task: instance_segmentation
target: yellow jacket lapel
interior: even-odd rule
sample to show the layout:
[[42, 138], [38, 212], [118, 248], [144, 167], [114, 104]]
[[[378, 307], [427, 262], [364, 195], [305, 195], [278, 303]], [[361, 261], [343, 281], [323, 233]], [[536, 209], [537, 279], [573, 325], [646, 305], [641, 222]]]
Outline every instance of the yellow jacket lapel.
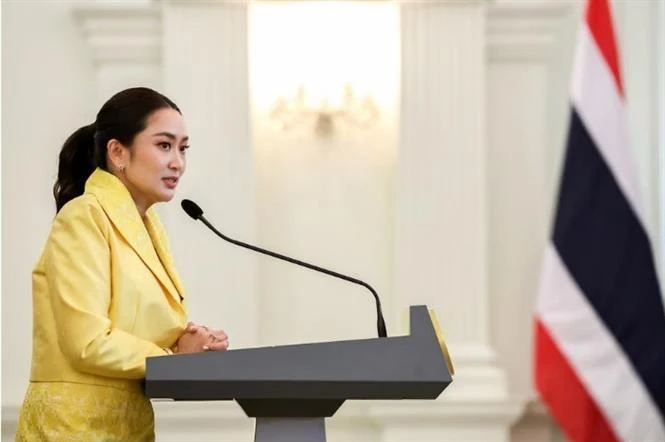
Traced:
[[184, 289], [181, 282], [168, 246], [168, 240], [164, 229], [159, 218], [154, 210], [151, 207], [146, 214], [146, 218], [145, 225], [155, 247], [155, 249], [164, 268], [168, 274], [182, 302], [184, 296]]
[[173, 277], [176, 271], [170, 270], [171, 277], [167, 274], [166, 269], [172, 269], [173, 265], [170, 257], [164, 247], [163, 239], [152, 242], [156, 235], [150, 233], [148, 229], [155, 230], [155, 226], [158, 222], [156, 214], [149, 210], [144, 223], [132, 198], [124, 184], [111, 173], [98, 169], [89, 178], [86, 183], [85, 192], [94, 194], [111, 221], [122, 236], [147, 266], [174, 300], [181, 301], [183, 292], [179, 279]]

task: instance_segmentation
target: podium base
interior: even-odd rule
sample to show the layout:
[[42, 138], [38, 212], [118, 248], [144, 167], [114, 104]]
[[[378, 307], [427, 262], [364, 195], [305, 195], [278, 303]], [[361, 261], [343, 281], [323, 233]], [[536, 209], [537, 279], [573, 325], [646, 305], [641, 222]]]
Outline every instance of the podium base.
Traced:
[[255, 435], [254, 442], [326, 442], [325, 427], [325, 422], [323, 417], [311, 418], [276, 418], [258, 417], [256, 420]]

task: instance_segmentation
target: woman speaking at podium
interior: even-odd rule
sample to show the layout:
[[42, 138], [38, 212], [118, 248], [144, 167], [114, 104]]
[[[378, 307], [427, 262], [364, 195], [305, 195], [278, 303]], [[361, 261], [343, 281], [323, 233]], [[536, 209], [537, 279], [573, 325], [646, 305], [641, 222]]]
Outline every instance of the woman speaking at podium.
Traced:
[[185, 170], [188, 138], [180, 110], [170, 99], [150, 88], [131, 88], [114, 95], [101, 108], [94, 123], [77, 130], [65, 141], [59, 156], [58, 175], [54, 190], [57, 213], [44, 248], [32, 273], [33, 295], [33, 336], [31, 376], [20, 412], [16, 441], [151, 441], [155, 439], [153, 408], [140, 387], [145, 374], [145, 358], [175, 353], [227, 349], [228, 341], [225, 333], [187, 322], [186, 299], [168, 247], [165, 232], [153, 207], [155, 203], [170, 201]]

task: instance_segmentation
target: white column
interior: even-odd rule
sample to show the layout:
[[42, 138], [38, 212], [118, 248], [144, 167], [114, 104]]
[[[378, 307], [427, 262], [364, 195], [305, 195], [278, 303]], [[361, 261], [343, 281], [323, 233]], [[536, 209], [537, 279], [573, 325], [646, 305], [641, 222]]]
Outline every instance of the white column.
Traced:
[[[235, 2], [201, 2], [163, 1], [163, 58], [164, 90], [181, 108], [191, 136], [191, 147], [188, 153], [188, 169], [179, 192], [179, 198], [189, 198], [200, 204], [208, 220], [230, 236], [250, 243], [254, 241], [255, 231], [254, 191], [249, 117], [247, 49], [247, 5]], [[182, 212], [178, 202], [164, 210], [173, 234], [172, 242], [183, 277], [188, 287], [193, 320], [214, 324], [228, 331], [232, 345], [242, 347], [256, 344], [257, 328], [255, 254], [220, 240], [201, 223], [195, 223]]]
[[[187, 169], [178, 197], [195, 200], [202, 208], [207, 219], [225, 234], [249, 243], [255, 242], [255, 199], [248, 95], [247, 4], [222, 1], [162, 1], [162, 22], [164, 92], [178, 104], [184, 116], [191, 138]], [[187, 289], [192, 320], [222, 328], [229, 334], [232, 349], [257, 345], [258, 321], [256, 257], [253, 253], [228, 243], [217, 237], [202, 224], [191, 219], [182, 211], [178, 201], [165, 207], [164, 212], [178, 266]], [[156, 408], [158, 440], [250, 440], [253, 432], [253, 424], [232, 401], [221, 403], [161, 404]]]
[[507, 405], [508, 395], [504, 372], [497, 364], [488, 338], [488, 213], [486, 165], [486, 2], [477, 0], [465, 2], [430, 1], [403, 3], [402, 12], [402, 112], [397, 170], [397, 200], [395, 230], [395, 259], [396, 315], [401, 316], [408, 305], [426, 304], [436, 312], [445, 335], [458, 373], [450, 387], [432, 404], [413, 405], [401, 404], [379, 405], [377, 415], [384, 427], [384, 441], [412, 440], [470, 440], [499, 441], [508, 440], [508, 429], [516, 411]]
[[192, 138], [192, 148], [189, 154], [188, 170], [180, 186], [177, 201], [159, 208], [170, 234], [172, 248], [182, 277], [189, 294], [192, 319], [222, 327], [229, 332], [237, 346], [255, 345], [257, 340], [256, 280], [254, 256], [218, 240], [201, 225], [194, 225], [179, 208], [179, 198], [189, 197], [202, 204], [207, 217], [232, 236], [251, 242], [255, 237], [253, 173], [249, 122], [247, 44], [247, 4], [235, 2], [187, 2], [173, 0], [157, 4], [142, 2], [132, 6], [101, 2], [93, 6], [77, 8], [74, 15], [90, 52], [96, 75], [97, 102], [90, 102], [93, 115], [105, 100], [119, 90], [134, 86], [147, 86], [160, 90], [176, 102], [182, 110]]
[[520, 420], [511, 427], [512, 442], [531, 442], [553, 440], [554, 427], [545, 407], [538, 400], [533, 388], [533, 312], [541, 266], [541, 257], [550, 233], [550, 218], [562, 155], [566, 125], [569, 120], [568, 84], [576, 26], [568, 30], [566, 25], [573, 20], [573, 4], [535, 3], [493, 4], [488, 11], [487, 38], [488, 57], [487, 78], [487, 188], [489, 249], [488, 260], [490, 342], [507, 376], [511, 401], [519, 404], [523, 410]]
[[[250, 242], [254, 242], [255, 230], [254, 190], [249, 119], [247, 50], [247, 6], [238, 2], [144, 1], [129, 5], [99, 0], [95, 5], [76, 8], [75, 16], [95, 70], [97, 101], [90, 102], [90, 112], [94, 115], [103, 102], [119, 90], [133, 86], [148, 86], [165, 93], [180, 107], [188, 127], [192, 146], [188, 154], [188, 168], [175, 200], [158, 208], [168, 231], [172, 250], [187, 293], [191, 320], [225, 329], [229, 333], [231, 345], [237, 348], [256, 345], [258, 332], [255, 258], [252, 254], [222, 241], [200, 223], [196, 223], [183, 213], [179, 203], [181, 198], [191, 198], [202, 206], [208, 219], [231, 236]], [[252, 423], [232, 401], [213, 404], [195, 403], [155, 403], [157, 441], [181, 440], [191, 437], [198, 440], [250, 440], [253, 429]]]

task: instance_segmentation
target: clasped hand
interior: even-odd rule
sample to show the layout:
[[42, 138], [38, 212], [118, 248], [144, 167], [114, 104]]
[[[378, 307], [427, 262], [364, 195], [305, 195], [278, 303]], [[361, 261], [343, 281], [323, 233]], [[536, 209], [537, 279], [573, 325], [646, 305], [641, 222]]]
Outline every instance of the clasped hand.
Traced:
[[189, 322], [187, 326], [177, 342], [177, 353], [193, 353], [203, 351], [223, 351], [228, 349], [228, 337], [224, 331], [220, 330], [212, 330], [205, 326], [199, 325]]

